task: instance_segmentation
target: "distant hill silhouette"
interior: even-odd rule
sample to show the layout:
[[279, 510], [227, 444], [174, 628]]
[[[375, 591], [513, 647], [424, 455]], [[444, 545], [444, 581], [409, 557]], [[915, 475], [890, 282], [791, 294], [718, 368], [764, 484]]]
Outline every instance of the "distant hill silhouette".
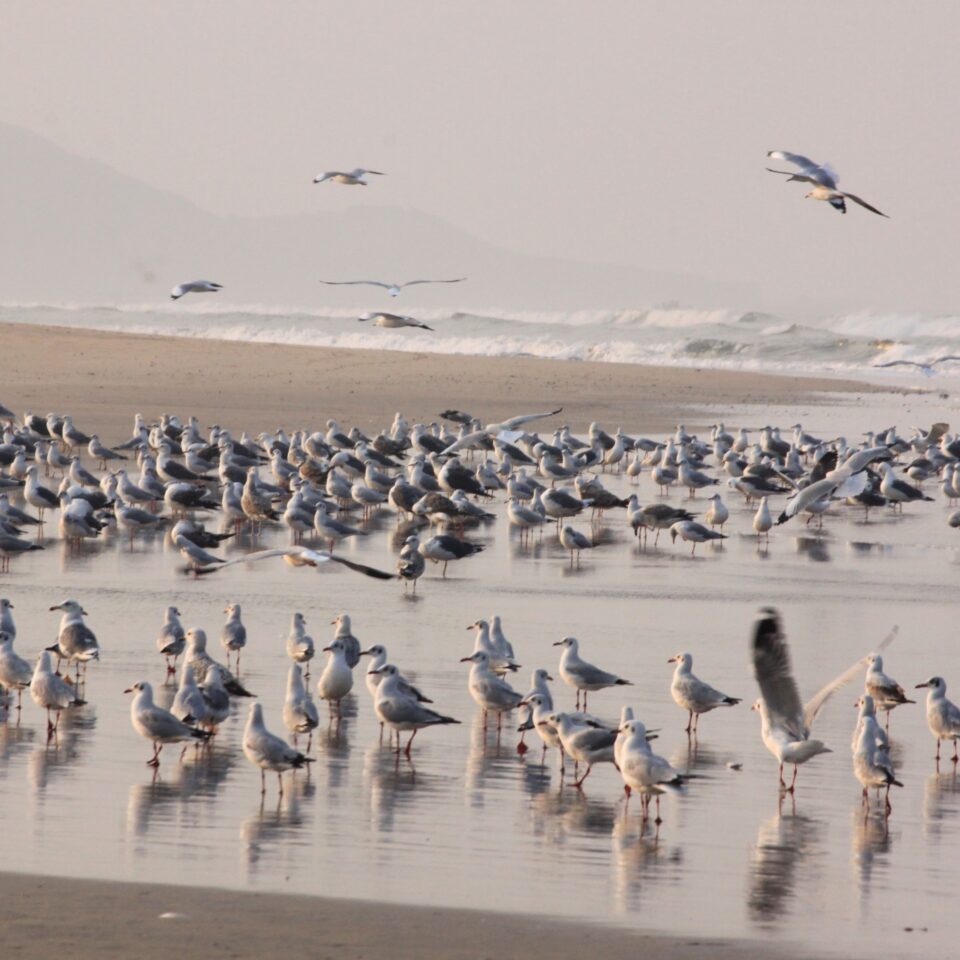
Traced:
[[[123, 303], [165, 300], [175, 283], [204, 277], [224, 284], [223, 302], [316, 306], [389, 306], [387, 294], [374, 289], [326, 287], [318, 279], [384, 279], [393, 281], [425, 277], [468, 276], [469, 283], [439, 287], [418, 287], [404, 293], [395, 307], [506, 308], [551, 310], [648, 306], [661, 301], [678, 301], [691, 306], [749, 306], [750, 290], [707, 280], [633, 269], [625, 266], [568, 261], [519, 254], [477, 238], [437, 218], [414, 209], [365, 205], [328, 211], [323, 190], [348, 189], [304, 183], [304, 214], [291, 217], [246, 218], [217, 216], [176, 195], [152, 187], [100, 163], [72, 155], [24, 128], [0, 126], [0, 301]], [[644, 227], [638, 210], [638, 231]]]

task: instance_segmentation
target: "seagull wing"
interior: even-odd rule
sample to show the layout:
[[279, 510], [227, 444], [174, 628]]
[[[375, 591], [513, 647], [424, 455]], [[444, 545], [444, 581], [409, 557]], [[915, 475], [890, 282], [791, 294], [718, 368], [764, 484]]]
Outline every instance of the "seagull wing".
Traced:
[[392, 285], [381, 281], [371, 280], [336, 281], [320, 280], [319, 282], [329, 285], [374, 285], [386, 289], [390, 289]]
[[488, 431], [482, 430], [470, 433], [459, 439], [443, 450], [441, 455], [445, 456], [470, 447], [488, 438]]
[[[821, 165], [802, 155], [790, 153], [785, 151], [771, 151], [766, 155], [771, 159], [783, 160], [796, 165], [802, 169], [802, 175], [790, 174], [797, 180], [818, 184], [831, 189], [836, 189], [838, 177], [834, 170], [825, 164]], [[772, 172], [781, 174], [785, 171], [771, 170], [766, 168]]]
[[313, 182], [318, 183], [323, 182], [335, 176], [340, 175], [340, 171], [328, 171], [314, 178]]
[[954, 361], [960, 361], [960, 355], [947, 355], [945, 356], [939, 357], [932, 361], [929, 365], [932, 366], [943, 362]]
[[804, 712], [797, 686], [792, 674], [789, 650], [785, 638], [781, 632], [779, 614], [769, 608], [755, 626], [752, 647], [754, 673], [769, 717], [773, 725], [784, 727], [794, 739], [804, 739], [806, 734]]
[[562, 407], [551, 411], [529, 415], [522, 415], [514, 417], [504, 421], [498, 425], [500, 428], [499, 433], [503, 430], [512, 430], [521, 425], [539, 419], [548, 417], [562, 412]]
[[464, 278], [444, 279], [439, 280], [429, 279], [420, 279], [408, 281], [398, 284], [399, 287], [405, 287], [413, 285], [422, 284], [449, 283], [453, 283], [462, 282], [468, 278], [462, 277]]
[[882, 212], [854, 194], [847, 192], [843, 192], [842, 195], [848, 199], [853, 201], [863, 207], [876, 214], [886, 218], [890, 217]]
[[[808, 729], [812, 726], [822, 708], [831, 696], [862, 673], [864, 666], [864, 660], [862, 657], [842, 673], [827, 684], [807, 702], [804, 708], [804, 721]], [[891, 644], [898, 634], [898, 627], [894, 626], [890, 632], [875, 649], [879, 652]]]
[[878, 368], [886, 368], [901, 365], [906, 365], [921, 368], [927, 366], [913, 361], [903, 360], [896, 360], [872, 365]]
[[316, 551], [301, 547], [287, 547], [253, 552], [242, 557], [235, 558], [215, 566], [201, 568], [195, 572], [201, 575], [212, 573], [225, 567], [241, 563], [249, 563], [279, 557], [291, 557], [296, 558], [305, 565], [316, 566], [328, 562], [338, 563], [356, 572], [378, 579], [394, 579], [396, 575], [378, 569], [341, 558], [322, 551]]

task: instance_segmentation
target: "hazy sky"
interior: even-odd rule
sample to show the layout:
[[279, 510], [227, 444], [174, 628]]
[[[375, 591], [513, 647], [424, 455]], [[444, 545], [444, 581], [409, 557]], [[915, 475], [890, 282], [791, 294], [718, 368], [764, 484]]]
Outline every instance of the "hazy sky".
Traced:
[[[217, 212], [261, 215], [384, 203], [429, 211], [481, 237], [527, 252], [614, 262], [759, 284], [792, 298], [823, 297], [879, 309], [955, 311], [960, 197], [957, 184], [960, 5], [948, 3], [638, 2], [399, 0], [351, 2], [52, 2], [4, 3], [0, 36], [0, 120], [35, 130], [69, 151], [98, 160]], [[838, 167], [842, 184], [891, 215], [889, 222], [855, 207], [844, 217], [763, 170], [766, 151], [772, 147], [805, 153]], [[310, 184], [317, 171], [360, 165], [388, 172], [366, 189]]]

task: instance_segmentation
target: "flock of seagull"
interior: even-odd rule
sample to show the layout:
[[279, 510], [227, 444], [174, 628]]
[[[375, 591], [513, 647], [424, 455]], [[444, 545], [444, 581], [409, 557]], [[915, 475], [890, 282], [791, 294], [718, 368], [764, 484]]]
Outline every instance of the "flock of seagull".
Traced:
[[[429, 560], [446, 568], [484, 548], [465, 532], [496, 521], [486, 504], [500, 494], [507, 498], [505, 516], [522, 543], [555, 523], [558, 541], [577, 565], [580, 552], [602, 546], [602, 539], [570, 527], [572, 517], [597, 519], [622, 508], [642, 550], [663, 531], [692, 545], [723, 538], [730, 514], [719, 494], [712, 495], [702, 524], [689, 508], [725, 474], [727, 489], [759, 504], [752, 526], [759, 543], [775, 527], [803, 517], [820, 525], [839, 509], [900, 511], [932, 500], [921, 487], [935, 479], [950, 502], [960, 497], [960, 443], [941, 422], [902, 439], [893, 427], [869, 434], [857, 445], [813, 437], [797, 423], [785, 437], [774, 426], [731, 434], [719, 423], [703, 442], [680, 427], [665, 441], [606, 432], [596, 423], [579, 439], [565, 425], [542, 437], [531, 425], [563, 412], [557, 409], [486, 424], [459, 410], [444, 410], [439, 423], [410, 425], [399, 412], [388, 429], [372, 438], [328, 420], [325, 430], [235, 437], [217, 426], [204, 438], [197, 422], [166, 415], [150, 426], [137, 414], [131, 439], [113, 449], [80, 430], [69, 416], [16, 416], [0, 405], [6, 425], [0, 451], [0, 551], [5, 561], [44, 548], [53, 512], [65, 549], [80, 550], [84, 540], [114, 535], [130, 538], [164, 528], [185, 562], [182, 572], [198, 577], [275, 557], [299, 568], [333, 562], [376, 580], [401, 579], [414, 593]], [[575, 786], [580, 788], [596, 763], [615, 763], [627, 794], [641, 793], [643, 821], [663, 793], [683, 789], [685, 776], [651, 748], [655, 735], [626, 707], [613, 725], [588, 712], [588, 694], [631, 683], [581, 658], [577, 637], [562, 638], [559, 675], [577, 693], [574, 710], [557, 710], [546, 669], [535, 670], [529, 691], [515, 689], [508, 678], [519, 669], [499, 617], [475, 621], [467, 688], [485, 716], [495, 716], [498, 738], [506, 714], [520, 712], [521, 754], [529, 731], [574, 763]], [[763, 741], [779, 763], [781, 789], [793, 792], [799, 765], [830, 749], [810, 732], [827, 698], [868, 667], [853, 747], [854, 767], [869, 811], [869, 789], [899, 786], [878, 716], [912, 700], [883, 670], [882, 644], [803, 705], [792, 675], [788, 649], [776, 611], [761, 610], [751, 645]], [[177, 607], [167, 607], [156, 647], [167, 663], [164, 690], [183, 659], [175, 694], [161, 706], [146, 679], [132, 685], [131, 725], [153, 745], [152, 767], [166, 744], [202, 747], [230, 714], [232, 698], [253, 696], [240, 679], [240, 659], [247, 640], [239, 604], [230, 604], [220, 638], [228, 663], [218, 663], [208, 651], [205, 630], [183, 627]], [[85, 700], [87, 666], [101, 655], [81, 602], [68, 598], [50, 609], [63, 612], [57, 640], [32, 663], [16, 654], [12, 603], [0, 599], [0, 680], [8, 708], [19, 710], [24, 689], [47, 715], [48, 740], [56, 742], [60, 713]], [[418, 730], [460, 722], [434, 709], [431, 700], [403, 675], [380, 643], [363, 650], [347, 614], [341, 614], [315, 689], [335, 723], [363, 658], [370, 657], [364, 675], [376, 716], [407, 759]], [[294, 769], [310, 764], [311, 733], [321, 721], [308, 684], [315, 647], [300, 613], [295, 613], [286, 646], [291, 662], [282, 719], [292, 743], [268, 730], [260, 704], [250, 706], [242, 750], [264, 777]], [[370, 516], [384, 508], [396, 512], [399, 552], [394, 573], [337, 555], [337, 543], [371, 533]], [[694, 676], [690, 652], [677, 653], [671, 695], [688, 716], [687, 734], [695, 738], [701, 714], [741, 703]], [[604, 471], [622, 472], [633, 484], [646, 471], [659, 490], [685, 489], [686, 507], [619, 497], [602, 484]], [[926, 680], [928, 727], [939, 742], [960, 738], [960, 710], [946, 698], [943, 678]], [[292, 545], [225, 559], [214, 552], [245, 527], [253, 547], [264, 524], [287, 527]], [[221, 530], [208, 530], [198, 517], [220, 514]], [[135, 481], [122, 464], [135, 458], [140, 470]], [[782, 774], [787, 764], [795, 767], [789, 787]], [[768, 506], [774, 496], [784, 499], [779, 513]], [[40, 478], [61, 474], [56, 488]]]

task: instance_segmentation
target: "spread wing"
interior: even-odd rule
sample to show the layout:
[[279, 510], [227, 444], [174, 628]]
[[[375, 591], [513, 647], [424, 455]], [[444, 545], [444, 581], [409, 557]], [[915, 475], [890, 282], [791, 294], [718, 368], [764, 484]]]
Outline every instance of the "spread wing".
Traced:
[[252, 552], [242, 557], [235, 558], [215, 566], [199, 568], [196, 572], [201, 575], [208, 574], [239, 563], [248, 563], [280, 557], [290, 557], [296, 562], [304, 565], [315, 566], [328, 562], [338, 563], [356, 572], [378, 579], [394, 579], [396, 575], [321, 551], [316, 551], [300, 547], [291, 547]]
[[453, 283], [462, 282], [468, 278], [462, 277], [464, 278], [444, 279], [439, 280], [431, 279], [420, 279], [407, 281], [397, 286], [404, 287], [420, 284], [449, 283]]
[[798, 741], [806, 738], [806, 723], [797, 685], [793, 677], [788, 647], [781, 630], [779, 614], [773, 609], [765, 608], [755, 626], [752, 647], [754, 672], [769, 717], [774, 725], [782, 726]]
[[[804, 720], [809, 730], [817, 716], [829, 698], [840, 689], [861, 674], [864, 668], [864, 659], [860, 658], [850, 667], [826, 685], [808, 701], [804, 708]], [[876, 648], [877, 652], [886, 648], [897, 637], [898, 627], [894, 626], [890, 632]]]
[[879, 210], [854, 194], [844, 191], [843, 196], [876, 214], [889, 219], [889, 216], [883, 213]]
[[319, 282], [329, 285], [374, 285], [386, 289], [390, 289], [392, 285], [384, 282], [372, 280], [335, 281], [320, 280]]
[[799, 174], [767, 168], [770, 172], [791, 176], [797, 180], [819, 184], [831, 189], [835, 189], [839, 178], [834, 170], [826, 164], [818, 164], [805, 156], [784, 151], [769, 151], [767, 155], [770, 159], [782, 160], [794, 164], [800, 168], [803, 173]]

